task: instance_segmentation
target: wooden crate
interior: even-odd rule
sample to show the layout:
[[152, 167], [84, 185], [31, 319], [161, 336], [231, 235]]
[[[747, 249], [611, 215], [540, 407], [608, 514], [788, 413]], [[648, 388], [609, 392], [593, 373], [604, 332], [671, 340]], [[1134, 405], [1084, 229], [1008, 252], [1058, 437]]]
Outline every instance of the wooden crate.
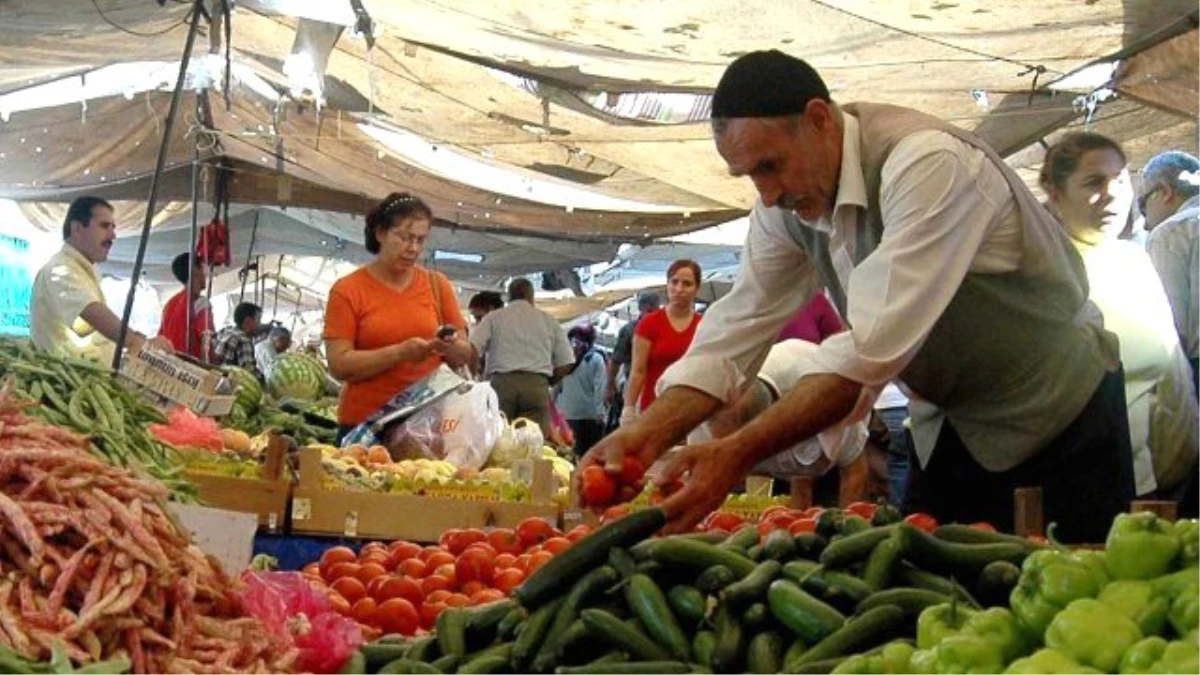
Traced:
[[298, 534], [377, 539], [402, 539], [421, 542], [435, 542], [447, 529], [459, 528], [514, 527], [527, 517], [539, 517], [559, 526], [561, 506], [553, 500], [555, 489], [552, 467], [548, 461], [538, 460], [533, 467], [532, 485], [533, 500], [528, 502], [497, 501], [483, 498], [475, 500], [365, 491], [334, 490], [324, 487], [320, 448], [305, 448], [300, 451], [300, 473], [298, 486], [293, 490], [291, 531]]
[[244, 478], [189, 472], [184, 471], [184, 477], [197, 486], [200, 501], [205, 505], [221, 509], [258, 515], [259, 528], [272, 533], [282, 532], [286, 529], [292, 489], [292, 483], [289, 473], [285, 470], [288, 445], [287, 441], [273, 434], [265, 451], [266, 459], [261, 478]]

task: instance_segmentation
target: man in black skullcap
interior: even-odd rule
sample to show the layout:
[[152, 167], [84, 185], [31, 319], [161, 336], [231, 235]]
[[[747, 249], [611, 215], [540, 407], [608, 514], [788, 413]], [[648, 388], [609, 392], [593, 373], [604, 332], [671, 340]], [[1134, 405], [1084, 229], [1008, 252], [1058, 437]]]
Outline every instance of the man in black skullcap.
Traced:
[[719, 504], [757, 462], [839, 423], [864, 416], [881, 387], [895, 380], [912, 395], [911, 420], [916, 451], [911, 506], [930, 510], [940, 519], [1011, 526], [1014, 487], [1043, 486], [1046, 520], [1059, 522], [1061, 534], [1074, 540], [1102, 541], [1112, 516], [1128, 506], [1134, 487], [1121, 373], [1113, 336], [1102, 329], [1098, 311], [1090, 304], [1082, 262], [1062, 229], [997, 154], [974, 135], [914, 110], [879, 104], [834, 104], [821, 77], [808, 64], [777, 50], [747, 54], [730, 64], [714, 93], [712, 123], [717, 149], [733, 175], [749, 177], [761, 197], [752, 210], [741, 270], [731, 292], [709, 309], [688, 354], [663, 375], [659, 398], [635, 424], [619, 429], [584, 459], [617, 471], [624, 453], [638, 454], [647, 465], [729, 401], [756, 372], [780, 327], [821, 287], [828, 288], [851, 329], [824, 341], [814, 354], [819, 366], [759, 417], [726, 438], [686, 448], [666, 470], [663, 483], [688, 472], [687, 486], [665, 503], [673, 530], [686, 530]]

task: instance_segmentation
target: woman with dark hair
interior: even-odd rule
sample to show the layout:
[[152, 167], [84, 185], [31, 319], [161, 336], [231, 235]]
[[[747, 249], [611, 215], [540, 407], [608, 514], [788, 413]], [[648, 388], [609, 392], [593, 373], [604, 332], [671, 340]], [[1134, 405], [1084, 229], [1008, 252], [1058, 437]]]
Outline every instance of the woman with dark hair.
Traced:
[[377, 256], [374, 261], [338, 281], [331, 287], [323, 333], [331, 375], [345, 383], [339, 403], [338, 420], [343, 432], [359, 424], [397, 394], [431, 373], [443, 361], [456, 368], [469, 362], [472, 354], [465, 333], [465, 322], [457, 303], [454, 290], [444, 275], [424, 268], [418, 264], [434, 220], [430, 208], [419, 198], [406, 193], [392, 193], [367, 215], [364, 233], [366, 249]]
[[606, 360], [603, 354], [595, 348], [596, 332], [591, 324], [573, 326], [567, 334], [576, 358], [574, 369], [557, 385], [555, 403], [570, 427], [574, 437], [574, 452], [580, 457], [603, 437], [606, 414], [605, 396], [607, 387]]
[[702, 273], [699, 264], [692, 260], [682, 259], [671, 263], [667, 273], [667, 306], [651, 313], [639, 322], [635, 332], [630, 375], [626, 391], [625, 407], [621, 416], [621, 426], [626, 425], [655, 400], [657, 382], [668, 367], [684, 355], [692, 341], [701, 316], [694, 308]]
[[1059, 218], [1083, 259], [1090, 288], [1089, 297], [1104, 315], [1104, 328], [1118, 335], [1121, 361], [1124, 369], [1126, 401], [1137, 495], [1146, 495], [1157, 488], [1170, 489], [1186, 477], [1196, 453], [1197, 412], [1186, 362], [1181, 349], [1166, 294], [1147, 253], [1138, 245], [1119, 239], [1135, 200], [1124, 151], [1115, 141], [1095, 133], [1072, 133], [1049, 148], [1038, 180], [1049, 197], [1050, 210]]

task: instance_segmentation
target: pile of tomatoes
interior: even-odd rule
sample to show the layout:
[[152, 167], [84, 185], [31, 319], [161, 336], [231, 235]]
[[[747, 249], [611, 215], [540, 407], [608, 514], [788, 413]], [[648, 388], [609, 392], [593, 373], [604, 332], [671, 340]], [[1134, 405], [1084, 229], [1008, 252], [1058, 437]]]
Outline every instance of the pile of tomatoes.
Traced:
[[522, 521], [516, 529], [496, 528], [486, 532], [478, 529], [452, 529], [442, 534], [437, 545], [424, 546], [406, 541], [367, 543], [358, 554], [348, 547], [340, 546], [325, 550], [319, 561], [305, 566], [301, 572], [311, 580], [326, 585], [334, 610], [358, 621], [369, 635], [393, 633], [409, 635], [431, 628], [441, 612], [448, 608], [483, 604], [507, 597], [527, 576], [592, 531], [588, 525], [580, 525], [565, 534], [543, 519], [532, 517]]

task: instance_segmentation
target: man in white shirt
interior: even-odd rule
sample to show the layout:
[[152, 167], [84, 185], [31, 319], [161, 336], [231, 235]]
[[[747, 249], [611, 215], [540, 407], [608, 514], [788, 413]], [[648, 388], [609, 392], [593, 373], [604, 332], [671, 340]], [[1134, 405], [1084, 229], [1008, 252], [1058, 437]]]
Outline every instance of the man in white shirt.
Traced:
[[820, 284], [828, 288], [851, 328], [824, 341], [813, 356], [818, 368], [776, 404], [730, 437], [686, 449], [660, 480], [666, 482], [688, 472], [687, 486], [666, 501], [670, 531], [685, 531], [722, 503], [730, 488], [758, 462], [843, 420], [865, 416], [882, 385], [897, 379], [922, 398], [911, 400], [914, 440], [929, 490], [918, 490], [938, 518], [964, 521], [991, 520], [1001, 527], [1012, 522], [1012, 488], [1027, 485], [1045, 486], [1047, 516], [1071, 539], [1102, 539], [1110, 521], [1133, 497], [1133, 474], [1115, 339], [1101, 329], [1098, 311], [1087, 303], [1087, 282], [1080, 258], [1067, 237], [1003, 160], [980, 140], [948, 124], [909, 109], [873, 104], [834, 105], [820, 76], [805, 62], [772, 50], [743, 55], [727, 69], [713, 97], [713, 126], [717, 147], [732, 174], [751, 178], [761, 198], [752, 212], [742, 267], [731, 293], [711, 307], [687, 355], [667, 371], [659, 385], [662, 397], [634, 424], [605, 439], [583, 460], [615, 471], [624, 453], [638, 453], [647, 465], [735, 396], [761, 363], [775, 334]]
[[547, 438], [551, 429], [550, 400], [550, 385], [570, 373], [575, 363], [575, 354], [563, 330], [552, 316], [534, 307], [534, 287], [528, 279], [517, 278], [508, 287], [509, 302], [506, 307], [492, 311], [470, 332], [469, 339], [478, 359], [482, 357], [486, 370], [485, 375], [496, 392], [501, 409], [510, 421], [523, 417], [538, 422]]
[[[93, 359], [107, 365], [112, 361], [115, 343], [119, 337], [121, 321], [106, 305], [95, 264], [106, 261], [116, 236], [113, 209], [110, 203], [98, 197], [78, 197], [69, 205], [63, 226], [64, 247], [39, 270], [34, 282], [31, 301], [31, 340], [36, 347], [49, 352]], [[132, 350], [138, 350], [147, 338], [140, 333], [129, 329], [127, 333], [127, 346]], [[164, 351], [171, 351], [169, 341], [156, 339], [151, 342]]]
[[270, 375], [270, 371], [278, 357], [290, 348], [292, 340], [291, 332], [286, 328], [280, 325], [276, 325], [271, 328], [267, 337], [256, 344], [254, 348], [256, 365], [261, 377], [266, 380]]

